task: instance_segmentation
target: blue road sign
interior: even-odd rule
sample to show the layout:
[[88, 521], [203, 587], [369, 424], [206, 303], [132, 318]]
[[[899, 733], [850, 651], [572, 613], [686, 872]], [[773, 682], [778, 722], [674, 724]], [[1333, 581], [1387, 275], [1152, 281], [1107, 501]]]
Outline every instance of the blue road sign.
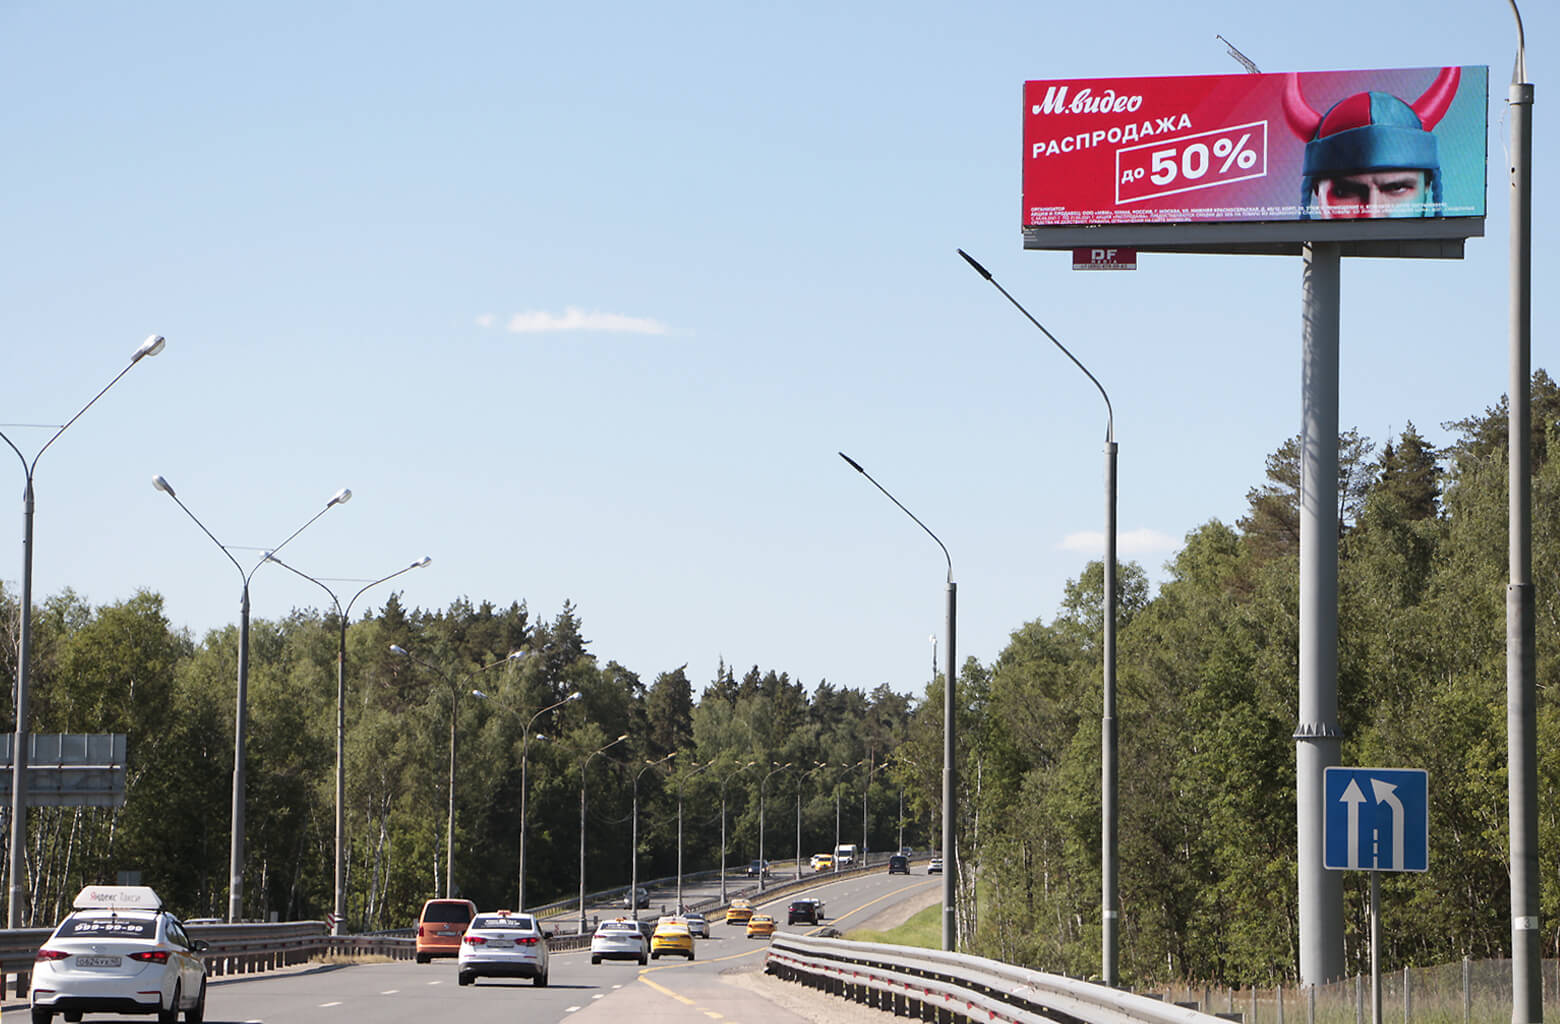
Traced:
[[1428, 867], [1428, 796], [1427, 771], [1419, 769], [1387, 769], [1331, 766], [1324, 771], [1325, 810], [1324, 823], [1324, 868], [1329, 870], [1426, 871]]

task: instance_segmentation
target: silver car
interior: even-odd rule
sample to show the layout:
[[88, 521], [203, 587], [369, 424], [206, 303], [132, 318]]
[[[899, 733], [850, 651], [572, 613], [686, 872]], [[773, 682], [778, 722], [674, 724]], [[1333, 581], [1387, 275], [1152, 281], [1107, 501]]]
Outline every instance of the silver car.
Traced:
[[591, 940], [591, 964], [600, 964], [602, 960], [621, 959], [637, 960], [640, 965], [648, 964], [648, 939], [637, 921], [620, 918], [600, 922]]
[[710, 931], [707, 919], [703, 913], [695, 912], [686, 912], [677, 917], [685, 923], [691, 935], [697, 938], [710, 938]]
[[144, 886], [88, 886], [77, 897], [72, 911], [37, 952], [30, 987], [31, 1020], [36, 1024], [49, 1024], [55, 1012], [78, 1022], [84, 1013], [157, 1014], [160, 1021], [174, 1021], [182, 1010], [188, 1024], [200, 1024], [204, 1019], [207, 975], [202, 955], [208, 944], [191, 939], [179, 919], [162, 909], [161, 900], [153, 890]]

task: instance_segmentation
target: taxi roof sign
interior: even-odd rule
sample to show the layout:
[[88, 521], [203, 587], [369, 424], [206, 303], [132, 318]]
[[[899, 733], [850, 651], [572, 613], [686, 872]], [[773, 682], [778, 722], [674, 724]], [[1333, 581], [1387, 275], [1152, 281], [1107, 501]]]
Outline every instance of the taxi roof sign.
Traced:
[[162, 906], [160, 898], [151, 887], [143, 886], [98, 885], [85, 887], [77, 896], [72, 904], [75, 909], [125, 909], [160, 910]]

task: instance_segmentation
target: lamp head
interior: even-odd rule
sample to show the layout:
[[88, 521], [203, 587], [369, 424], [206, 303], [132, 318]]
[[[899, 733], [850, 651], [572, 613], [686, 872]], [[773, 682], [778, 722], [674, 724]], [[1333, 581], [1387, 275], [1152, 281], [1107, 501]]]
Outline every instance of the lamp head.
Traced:
[[326, 507], [328, 508], [338, 504], [343, 504], [350, 500], [352, 493], [349, 488], [342, 488], [335, 493], [328, 502]]
[[489, 695], [478, 689], [472, 689], [471, 694], [475, 697], [485, 700], [489, 698]]
[[579, 691], [574, 691], [565, 698], [568, 701], [574, 701], [582, 698], [582, 693]]
[[154, 476], [152, 480], [154, 489], [167, 493], [172, 497], [176, 497], [175, 491], [163, 476], [159, 474]]
[[409, 653], [403, 648], [395, 644], [389, 645], [389, 650], [393, 653], [402, 656], [409, 656]]
[[425, 567], [431, 564], [431, 557], [426, 556], [413, 563], [409, 568], [416, 568]]
[[841, 458], [859, 473], [865, 475], [865, 471], [862, 466], [857, 463], [843, 452], [838, 452]]
[[520, 660], [528, 655], [528, 651], [516, 649], [505, 656], [507, 661], [516, 661]]
[[154, 334], [147, 337], [134, 353], [131, 360], [132, 364], [147, 356], [153, 356], [162, 351], [165, 346], [165, 340], [163, 336]]

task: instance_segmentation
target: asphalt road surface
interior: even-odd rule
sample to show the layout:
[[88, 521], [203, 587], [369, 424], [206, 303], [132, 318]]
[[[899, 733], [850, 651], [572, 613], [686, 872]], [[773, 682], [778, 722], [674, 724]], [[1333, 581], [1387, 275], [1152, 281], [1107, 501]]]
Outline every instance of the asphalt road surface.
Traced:
[[[209, 989], [206, 1020], [211, 1024], [366, 1024], [425, 1024], [430, 1020], [512, 1024], [518, 1015], [535, 1022], [583, 1020], [582, 1024], [685, 1022], [725, 1024], [792, 1024], [819, 1019], [790, 1003], [765, 994], [758, 984], [734, 984], [733, 974], [762, 971], [767, 940], [745, 938], [745, 927], [715, 922], [710, 940], [696, 940], [695, 961], [662, 957], [644, 968], [631, 961], [609, 961], [593, 966], [586, 950], [554, 953], [550, 959], [550, 985], [538, 989], [530, 981], [487, 979], [459, 988], [454, 960], [439, 960], [423, 966], [409, 961], [336, 967], [299, 968], [247, 978], [213, 979]], [[826, 926], [848, 931], [905, 900], [925, 899], [929, 888], [942, 884], [935, 878], [875, 873], [824, 884], [807, 894], [825, 900]], [[146, 1024], [147, 1016], [88, 1015], [88, 1023]], [[13, 999], [5, 1007], [4, 1024], [21, 1024], [28, 1019], [26, 1007]], [[785, 932], [785, 907], [793, 896], [754, 904], [775, 914]], [[846, 1020], [844, 1001], [833, 1019]]]

